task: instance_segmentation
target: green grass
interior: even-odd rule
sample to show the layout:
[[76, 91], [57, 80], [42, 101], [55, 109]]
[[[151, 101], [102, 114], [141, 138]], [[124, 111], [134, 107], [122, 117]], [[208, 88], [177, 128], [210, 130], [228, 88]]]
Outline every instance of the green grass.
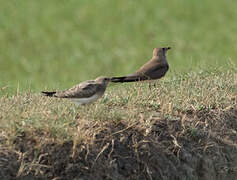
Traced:
[[181, 72], [199, 71], [204, 67], [225, 67], [229, 62], [236, 63], [237, 49], [236, 25], [237, 13], [237, 2], [218, 0], [214, 2], [210, 0], [202, 1], [177, 0], [145, 1], [109, 1], [105, 0], [97, 1], [74, 0], [62, 1], [53, 0], [49, 1], [43, 0], [39, 1], [29, 0], [20, 1], [16, 0], [6, 1], [1, 0], [0, 15], [0, 87], [8, 86], [7, 93], [16, 92], [17, 87], [20, 91], [32, 90], [38, 92], [45, 88], [66, 88], [81, 81], [94, 78], [100, 75], [123, 75], [134, 71], [148, 60], [154, 47], [168, 45], [174, 48], [167, 54], [171, 67], [167, 76]]
[[[0, 178], [11, 179], [19, 178], [66, 179], [86, 178], [121, 179], [129, 177], [133, 179], [155, 179], [160, 176], [184, 179], [231, 179], [236, 177], [237, 135], [236, 123], [237, 111], [237, 38], [236, 33], [237, 1], [207, 0], [203, 1], [187, 0], [134, 1], [82, 0], [22, 0], [0, 1], [0, 167]], [[168, 52], [169, 70], [166, 76], [157, 82], [157, 86], [150, 89], [148, 83], [110, 84], [102, 98], [91, 105], [77, 107], [68, 100], [43, 97], [39, 92], [45, 89], [61, 89], [68, 88], [81, 81], [92, 79], [100, 75], [117, 76], [132, 73], [150, 58], [153, 47], [171, 46], [172, 50]]]
[[[147, 83], [133, 83], [129, 85], [117, 85], [108, 88], [104, 97], [95, 103], [87, 106], [82, 106], [78, 107], [69, 101], [62, 99], [44, 97], [37, 93], [20, 93], [10, 97], [2, 97], [0, 100], [0, 112], [1, 116], [0, 121], [0, 129], [9, 142], [23, 132], [28, 132], [30, 137], [45, 136], [45, 139], [52, 138], [57, 141], [62, 141], [73, 140], [80, 132], [81, 141], [95, 137], [86, 133], [96, 134], [96, 130], [101, 131], [106, 124], [116, 124], [123, 122], [128, 126], [139, 123], [142, 127], [147, 125], [142, 120], [149, 120], [153, 115], [157, 115], [161, 119], [165, 118], [170, 119], [190, 111], [195, 112], [203, 111], [206, 112], [211, 112], [212, 110], [225, 111], [232, 108], [236, 109], [237, 83], [236, 71], [232, 70], [225, 72], [219, 70], [213, 71], [204, 71], [200, 73], [190, 73], [180, 76], [173, 76], [165, 80], [161, 80], [156, 87], [150, 89]], [[93, 124], [96, 124], [95, 128]]]
[[[167, 171], [168, 166], [165, 170], [159, 169], [163, 172], [172, 172], [171, 178], [179, 176], [183, 179], [187, 176], [200, 177], [204, 174], [216, 177], [224, 173], [226, 177], [235, 177], [236, 170], [237, 140], [236, 136], [237, 130], [237, 75], [235, 67], [229, 67], [228, 72], [221, 69], [207, 71], [186, 73], [185, 75], [174, 75], [159, 81], [156, 86], [150, 89], [148, 83], [139, 83], [121, 84], [109, 87], [103, 97], [92, 105], [76, 107], [69, 100], [45, 97], [38, 93], [19, 93], [9, 97], [6, 93], [0, 100], [0, 177], [17, 178], [34, 178], [53, 179], [53, 177], [60, 177], [67, 179], [78, 176], [90, 177], [95, 175], [102, 179], [106, 176], [132, 177], [137, 180], [140, 175], [148, 176], [149, 172], [158, 172], [155, 165], [160, 164], [165, 167], [170, 163], [174, 164], [179, 161], [178, 171]], [[192, 174], [179, 174], [180, 168], [185, 172], [189, 172], [187, 168], [204, 166], [203, 158], [216, 170], [211, 172], [209, 168], [205, 170], [199, 168], [193, 169]], [[136, 173], [125, 175], [131, 171], [119, 164], [121, 163], [131, 164], [131, 169], [136, 169]], [[222, 172], [222, 165], [228, 171]], [[183, 159], [191, 157], [192, 161]], [[218, 160], [211, 161], [217, 156]], [[143, 168], [150, 168], [145, 172]]]

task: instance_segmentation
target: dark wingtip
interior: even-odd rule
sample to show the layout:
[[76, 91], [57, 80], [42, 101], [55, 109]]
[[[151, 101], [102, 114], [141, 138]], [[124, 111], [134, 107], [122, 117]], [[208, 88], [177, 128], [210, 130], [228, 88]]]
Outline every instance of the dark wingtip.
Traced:
[[50, 92], [42, 91], [41, 93], [46, 96], [50, 96], [49, 97], [53, 96], [56, 92], [54, 91], [55, 92]]
[[145, 80], [147, 80], [147, 77], [132, 76], [125, 76], [123, 77], [113, 77], [111, 78], [111, 82], [118, 83], [131, 82], [135, 82]]
[[123, 83], [126, 78], [127, 77], [113, 77], [109, 79], [111, 80], [110, 81], [114, 83]]

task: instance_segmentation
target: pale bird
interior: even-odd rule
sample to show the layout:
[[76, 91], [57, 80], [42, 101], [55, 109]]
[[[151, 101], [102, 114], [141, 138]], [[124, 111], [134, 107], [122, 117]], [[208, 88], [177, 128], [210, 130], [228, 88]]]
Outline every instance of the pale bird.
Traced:
[[54, 97], [59, 98], [66, 98], [70, 99], [76, 103], [78, 105], [82, 105], [89, 104], [93, 102], [102, 97], [105, 91], [107, 86], [110, 81], [110, 78], [102, 76], [103, 77], [99, 77], [94, 80], [90, 80], [86, 81], [74, 86], [71, 88], [67, 90], [61, 91], [55, 92], [57, 91], [46, 92], [48, 91], [42, 91], [42, 93], [46, 96]]
[[166, 56], [167, 51], [172, 48], [170, 47], [165, 47], [161, 48], [154, 48], [153, 53], [152, 59], [145, 64], [139, 69], [134, 73], [126, 76], [118, 77], [113, 77], [111, 78], [111, 82], [132, 82], [136, 81], [153, 80], [162, 78], [165, 75], [169, 68], [168, 62]]

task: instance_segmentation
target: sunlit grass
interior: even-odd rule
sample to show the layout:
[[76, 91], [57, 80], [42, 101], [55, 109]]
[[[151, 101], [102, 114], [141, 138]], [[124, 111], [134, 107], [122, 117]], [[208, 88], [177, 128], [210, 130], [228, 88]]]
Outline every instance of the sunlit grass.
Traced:
[[[20, 91], [16, 94], [9, 96], [3, 92], [0, 101], [0, 164], [3, 176], [20, 177], [31, 175], [35, 177], [39, 176], [46, 177], [57, 176], [66, 171], [64, 166], [72, 166], [81, 171], [89, 174], [96, 164], [96, 172], [100, 173], [99, 167], [106, 169], [110, 168], [110, 162], [116, 158], [128, 158], [128, 156], [124, 157], [124, 153], [129, 154], [128, 164], [134, 161], [145, 163], [154, 166], [153, 162], [143, 160], [139, 153], [148, 153], [156, 159], [161, 156], [167, 157], [171, 155], [178, 161], [182, 161], [177, 153], [184, 150], [191, 154], [198, 154], [198, 158], [208, 154], [212, 157], [220, 149], [227, 154], [222, 153], [223, 158], [228, 154], [235, 156], [236, 152], [236, 124], [237, 92], [237, 74], [234, 67], [227, 71], [223, 71], [221, 68], [210, 71], [206, 70], [198, 73], [192, 72], [181, 75], [177, 74], [158, 81], [155, 88], [152, 83], [144, 82], [110, 85], [101, 99], [91, 105], [83, 106], [77, 106], [68, 100], [45, 97], [38, 93]], [[71, 176], [74, 172], [70, 172], [64, 176]], [[227, 161], [234, 166], [234, 160]], [[53, 169], [62, 168], [59, 173]], [[157, 150], [162, 152], [155, 157]], [[155, 151], [151, 151], [151, 147], [155, 147]], [[228, 170], [227, 174], [232, 175]]]
[[27, 132], [40, 135], [42, 134], [47, 137], [64, 141], [69, 139], [73, 139], [75, 132], [88, 131], [92, 133], [94, 129], [84, 129], [84, 124], [96, 124], [100, 131], [105, 124], [124, 122], [128, 125], [139, 122], [141, 118], [148, 119], [158, 113], [160, 118], [171, 117], [190, 111], [197, 112], [205, 110], [210, 111], [213, 109], [223, 110], [232, 108], [236, 108], [237, 82], [236, 72], [232, 71], [223, 72], [219, 70], [210, 72], [208, 71], [200, 73], [191, 73], [181, 76], [174, 76], [158, 82], [155, 87], [151, 87], [146, 82], [142, 83], [135, 83], [115, 85], [108, 88], [103, 98], [91, 105], [78, 107], [68, 100], [44, 97], [37, 93], [22, 93], [9, 97], [2, 97], [0, 101], [1, 129], [10, 139], [22, 132]]

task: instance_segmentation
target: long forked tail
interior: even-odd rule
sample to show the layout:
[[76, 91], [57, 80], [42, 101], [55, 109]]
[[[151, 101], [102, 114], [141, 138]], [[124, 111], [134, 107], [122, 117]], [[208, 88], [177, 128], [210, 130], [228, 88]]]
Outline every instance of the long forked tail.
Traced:
[[140, 77], [142, 76], [124, 76], [122, 77], [113, 77], [111, 78], [111, 82], [118, 83], [128, 82], [132, 82], [141, 81], [148, 80], [149, 78], [144, 76]]
[[50, 92], [42, 91], [41, 93], [46, 96], [53, 97], [51, 96], [55, 96], [53, 95], [57, 93], [54, 91], [55, 92]]

